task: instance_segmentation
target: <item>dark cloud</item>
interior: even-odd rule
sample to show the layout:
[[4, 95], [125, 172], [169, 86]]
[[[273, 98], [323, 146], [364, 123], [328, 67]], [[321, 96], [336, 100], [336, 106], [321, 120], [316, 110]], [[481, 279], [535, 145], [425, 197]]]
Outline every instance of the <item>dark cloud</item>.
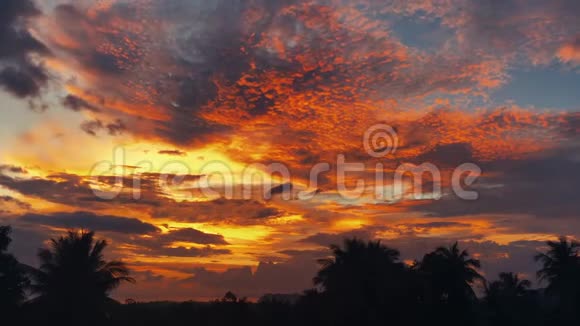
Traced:
[[101, 72], [105, 72], [111, 74], [118, 74], [122, 73], [122, 68], [121, 70], [120, 65], [118, 62], [118, 58], [112, 54], [99, 52], [95, 50], [88, 53], [84, 58], [85, 64], [88, 64], [99, 70]]
[[289, 192], [292, 192], [293, 187], [294, 187], [292, 183], [286, 183], [276, 186], [272, 187], [269, 191], [269, 195], [272, 196], [272, 195], [281, 194]]
[[152, 213], [152, 217], [163, 218], [171, 217], [177, 221], [192, 222], [198, 222], [209, 221], [227, 223], [242, 225], [261, 224], [263, 219], [282, 216], [283, 212], [274, 207], [268, 207], [263, 203], [255, 200], [229, 199], [220, 198], [212, 201], [192, 202], [177, 202], [170, 205], [155, 207]]
[[83, 99], [74, 95], [70, 94], [63, 98], [62, 102], [63, 106], [77, 112], [82, 110], [86, 110], [96, 112], [100, 111], [99, 108]]
[[0, 175], [0, 185], [7, 188], [18, 192], [24, 195], [39, 197], [49, 201], [60, 203], [71, 204], [77, 203], [76, 199], [80, 196], [95, 196], [88, 185], [83, 183], [80, 177], [73, 175], [60, 175], [58, 177], [43, 179], [45, 178], [30, 178], [28, 179], [14, 178], [4, 175]]
[[405, 224], [405, 226], [413, 227], [418, 228], [432, 228], [430, 229], [437, 228], [458, 227], [469, 227], [470, 225], [471, 224], [456, 222], [439, 221], [437, 222], [420, 223], [412, 224]]
[[[17, 199], [10, 196], [0, 196], [0, 203], [7, 204], [13, 204], [20, 208], [20, 209], [29, 210], [31, 209], [31, 205], [27, 203], [21, 201]], [[0, 211], [1, 213], [1, 209]]]
[[26, 214], [19, 218], [22, 221], [29, 223], [52, 226], [61, 228], [84, 229], [96, 231], [113, 232], [128, 234], [149, 234], [159, 232], [158, 228], [151, 224], [140, 221], [139, 219], [107, 215], [98, 215], [94, 213], [80, 211], [72, 213], [54, 213], [46, 215], [40, 214]]
[[116, 121], [108, 123], [105, 125], [105, 129], [106, 129], [108, 134], [112, 136], [116, 136], [121, 134], [127, 130], [127, 128], [124, 123], [120, 120], [116, 120]]
[[96, 136], [98, 131], [103, 129], [103, 123], [99, 120], [91, 120], [87, 121], [84, 121], [81, 125], [81, 130], [82, 130], [86, 133], [92, 136]]
[[[182, 229], [172, 229], [167, 233], [157, 234], [153, 237], [147, 237], [133, 238], [127, 245], [133, 247], [134, 252], [140, 254], [147, 254], [148, 256], [183, 257], [206, 257], [229, 254], [233, 253], [229, 249], [219, 247], [229, 244], [222, 235], [207, 233], [191, 228], [184, 228]], [[175, 243], [188, 243], [195, 244], [189, 246], [181, 244], [176, 247]]]
[[245, 267], [231, 268], [223, 272], [219, 272], [209, 271], [203, 268], [196, 269], [192, 278], [191, 281], [201, 284], [204, 286], [212, 288], [218, 288], [218, 294], [225, 291], [238, 289], [238, 294], [240, 287], [247, 288], [253, 276], [251, 268], [250, 266]]
[[104, 231], [121, 233], [126, 234], [148, 234], [158, 232], [158, 228], [151, 224], [143, 222], [138, 219], [108, 215], [100, 215], [90, 212], [79, 211], [72, 213], [54, 213], [46, 215], [40, 214], [26, 214], [19, 218], [25, 222], [64, 228], [79, 228], [97, 231]]
[[178, 150], [162, 150], [158, 151], [158, 154], [166, 155], [177, 156], [184, 156], [188, 153]]
[[[228, 131], [230, 129], [214, 121], [209, 121], [199, 116], [203, 106], [216, 97], [216, 86], [211, 80], [214, 73], [227, 72], [231, 70], [226, 67], [217, 71], [210, 70], [235, 60], [230, 53], [222, 53], [219, 58], [208, 54], [212, 61], [212, 67], [203, 62], [197, 65], [188, 63], [169, 51], [165, 38], [172, 39], [182, 35], [153, 37], [151, 33], [159, 33], [155, 23], [135, 30], [134, 25], [140, 25], [145, 21], [156, 21], [151, 11], [143, 8], [137, 3], [114, 3], [109, 9], [97, 11], [96, 15], [88, 15], [82, 5], [72, 4], [58, 5], [55, 10], [55, 21], [60, 31], [80, 46], [64, 46], [55, 41], [53, 45], [68, 54], [79, 68], [100, 76], [91, 90], [103, 95], [113, 102], [131, 103], [139, 108], [129, 113], [111, 112], [114, 118], [122, 118], [147, 125], [147, 136], [151, 137], [151, 131], [159, 136], [176, 144], [187, 145], [203, 143], [211, 137]], [[142, 109], [146, 110], [145, 106], [149, 107], [154, 106], [159, 112], [163, 111], [163, 119], [142, 120]], [[152, 51], [156, 51], [156, 58], [164, 58], [169, 61], [165, 71], [161, 71], [149, 62], [148, 54]], [[72, 98], [67, 104], [70, 109], [96, 109], [97, 105], [86, 100], [82, 102]], [[97, 120], [83, 124], [85, 132], [95, 135], [99, 129], [103, 129]], [[107, 128], [112, 133], [121, 129]], [[195, 35], [184, 31], [183, 35]]]
[[[114, 19], [120, 17], [124, 19], [135, 19], [135, 13], [125, 9], [130, 5], [118, 4], [113, 4], [109, 11], [102, 11], [95, 17], [89, 17], [86, 10], [75, 4], [60, 4], [54, 10], [55, 18], [63, 33], [79, 44], [85, 44], [81, 47], [63, 48], [61, 49], [68, 52], [82, 65], [92, 70], [118, 77], [124, 72], [132, 69], [142, 55], [141, 43], [136, 42], [141, 36], [128, 29], [118, 30], [112, 34], [102, 31], [95, 33], [94, 26], [110, 27], [114, 23]], [[131, 46], [127, 45], [126, 40], [136, 41]], [[94, 45], [90, 42], [100, 42]]]
[[0, 85], [13, 94], [18, 97], [24, 98], [25, 97], [39, 95], [41, 89], [48, 80], [48, 76], [44, 69], [27, 61], [25, 61], [20, 63], [18, 67], [8, 67], [0, 71]]
[[214, 248], [210, 246], [206, 246], [201, 248], [195, 247], [185, 248], [187, 247], [166, 247], [151, 249], [147, 254], [154, 256], [181, 257], [209, 257], [213, 256], [231, 254], [232, 252], [228, 249], [222, 249]]
[[0, 5], [0, 20], [1, 24], [3, 41], [10, 41], [11, 46], [3, 46], [0, 51], [0, 57], [14, 57], [22, 55], [22, 53], [31, 50], [45, 50], [44, 46], [36, 40], [19, 25], [23, 20], [40, 14], [33, 1], [25, 0], [4, 0]]
[[109, 123], [105, 123], [100, 120], [90, 120], [82, 123], [80, 127], [86, 133], [92, 136], [97, 136], [99, 132], [103, 130], [107, 132], [108, 135], [113, 136], [117, 136], [123, 133], [127, 129], [125, 125], [121, 120], [117, 120]]
[[[36, 177], [28, 178], [18, 178], [0, 174], [0, 186], [16, 191], [25, 196], [32, 196], [56, 203], [96, 210], [110, 208], [111, 205], [130, 205], [137, 209], [141, 208], [149, 210], [152, 218], [171, 218], [176, 221], [189, 222], [217, 222], [241, 225], [261, 224], [263, 219], [278, 217], [285, 213], [276, 208], [255, 200], [231, 199], [220, 198], [212, 201], [176, 201], [167, 197], [162, 186], [160, 180], [166, 180], [163, 186], [176, 191], [184, 187], [188, 192], [187, 184], [200, 179], [200, 175], [182, 175], [150, 173], [141, 173], [138, 177], [128, 176], [120, 178], [116, 176], [100, 176], [96, 178], [82, 176], [71, 174], [60, 174], [50, 175], [45, 178]], [[113, 199], [103, 199], [98, 193], [109, 194], [116, 194]], [[93, 189], [90, 185], [97, 182], [103, 186]], [[124, 191], [117, 193], [119, 184], [123, 186]], [[133, 196], [138, 192], [139, 197]], [[136, 186], [135, 180], [139, 181]]]
[[294, 259], [295, 258], [305, 258], [310, 259], [314, 261], [324, 257], [328, 256], [329, 252], [329, 250], [325, 248], [326, 249], [314, 250], [306, 250], [288, 249], [277, 252], [279, 253], [288, 256], [289, 256]]
[[185, 228], [181, 229], [173, 230], [157, 238], [164, 242], [190, 242], [200, 244], [207, 244], [224, 245], [228, 244], [222, 235], [216, 234], [205, 233], [201, 231], [191, 228]]
[[31, 18], [40, 14], [33, 1], [27, 0], [5, 0], [0, 3], [0, 85], [6, 90], [16, 96], [21, 98], [39, 95], [41, 88], [45, 86], [49, 78], [47, 73], [42, 66], [37, 64], [31, 59], [30, 54], [34, 53], [39, 54], [47, 54], [48, 50], [43, 44], [33, 37], [27, 29], [27, 21]]
[[203, 268], [199, 268], [193, 271], [194, 276], [182, 282], [192, 282], [198, 285], [197, 291], [205, 294], [208, 296], [220, 296], [227, 291], [232, 291], [240, 296], [259, 297], [267, 293], [295, 293], [312, 287], [312, 278], [316, 273], [318, 266], [316, 260], [311, 257], [303, 259], [291, 259], [282, 263], [260, 262], [253, 274], [251, 266], [231, 268], [223, 272], [214, 272]]
[[473, 149], [470, 144], [462, 143], [452, 143], [454, 144], [437, 145], [432, 149], [413, 158], [412, 161], [418, 164], [425, 163], [432, 163], [437, 164], [439, 168], [446, 167], [456, 167], [464, 163], [473, 163], [477, 162], [473, 154]]
[[198, 116], [202, 108], [212, 99], [217, 95], [217, 90], [214, 83], [210, 82], [211, 76], [211, 72], [205, 68], [199, 67], [201, 70], [195, 73], [196, 65], [189, 66], [184, 64], [183, 69], [189, 70], [193, 76], [177, 76], [167, 81], [167, 86], [178, 90], [175, 100], [176, 108], [172, 108], [171, 113], [171, 118], [167, 121], [162, 123], [157, 130], [160, 135], [167, 138], [180, 145], [189, 145], [193, 143], [198, 143], [212, 136], [230, 132], [231, 129], [217, 122], [210, 122]]
[[18, 166], [4, 164], [0, 164], [0, 174], [7, 172], [17, 174], [25, 174], [29, 173], [23, 168]]
[[194, 115], [190, 112], [181, 110], [172, 112], [172, 118], [168, 121], [160, 123], [156, 130], [159, 135], [169, 140], [177, 145], [189, 146], [209, 141], [214, 136], [229, 134], [232, 130], [232, 128], [216, 123], [207, 121]]
[[576, 201], [577, 193], [577, 186], [580, 182], [580, 161], [575, 155], [577, 148], [573, 147], [543, 153], [519, 160], [500, 160], [481, 164], [483, 174], [478, 181], [470, 190], [478, 192], [479, 196], [478, 200], [463, 200], [451, 193], [440, 200], [412, 206], [413, 209], [430, 213], [435, 216], [448, 217], [487, 214], [527, 214], [541, 218], [577, 218], [580, 211], [580, 202]]
[[[45, 178], [36, 177], [28, 178], [15, 178], [5, 175], [0, 175], [0, 185], [7, 188], [18, 192], [27, 196], [32, 196], [56, 203], [68, 205], [75, 207], [89, 207], [95, 209], [109, 208], [111, 204], [131, 204], [149, 206], [159, 206], [169, 202], [162, 197], [161, 192], [158, 186], [160, 174], [142, 174], [138, 176], [141, 196], [139, 199], [134, 198], [131, 192], [122, 192], [112, 200], [100, 198], [95, 191], [97, 189], [101, 192], [110, 192], [115, 191], [114, 187], [119, 182], [126, 189], [133, 189], [135, 179], [132, 177], [127, 177], [121, 178], [113, 176], [101, 176], [96, 179], [72, 174], [59, 173], [59, 174], [50, 175]], [[108, 186], [92, 189], [90, 183], [98, 181]], [[170, 179], [174, 177], [173, 175], [167, 175]]]
[[131, 274], [133, 278], [137, 280], [138, 284], [142, 282], [147, 284], [154, 283], [158, 283], [166, 279], [163, 275], [158, 274], [153, 271], [149, 270], [145, 270], [147, 271], [131, 271]]

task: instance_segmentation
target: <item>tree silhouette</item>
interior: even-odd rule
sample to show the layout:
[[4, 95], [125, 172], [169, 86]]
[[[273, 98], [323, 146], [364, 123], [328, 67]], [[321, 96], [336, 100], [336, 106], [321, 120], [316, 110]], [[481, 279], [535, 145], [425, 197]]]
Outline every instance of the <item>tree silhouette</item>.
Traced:
[[477, 299], [472, 286], [477, 280], [484, 280], [477, 270], [481, 267], [479, 260], [471, 258], [467, 250], [460, 250], [457, 241], [449, 247], [439, 247], [434, 251], [425, 255], [422, 260], [415, 269], [421, 283], [423, 308], [426, 318], [425, 322], [445, 323], [449, 325], [458, 325], [473, 324], [476, 318], [474, 310]]
[[499, 273], [499, 280], [490, 283], [486, 285], [486, 296], [487, 300], [501, 297], [506, 298], [510, 298], [521, 297], [527, 294], [528, 289], [531, 287], [531, 281], [524, 279], [520, 279], [518, 275], [510, 272], [506, 273]]
[[534, 304], [529, 297], [529, 289], [531, 286], [531, 282], [525, 279], [520, 279], [518, 275], [510, 272], [511, 273], [499, 273], [499, 280], [494, 281], [486, 285], [485, 290], [485, 301], [490, 311], [490, 318], [494, 325], [528, 325], [532, 324], [531, 312]]
[[63, 323], [65, 322], [86, 324], [90, 322], [96, 322], [103, 317], [106, 304], [110, 301], [109, 296], [110, 292], [124, 282], [134, 282], [125, 264], [119, 261], [104, 261], [103, 252], [107, 245], [105, 240], [94, 241], [94, 232], [74, 231], [69, 231], [67, 235], [51, 241], [51, 247], [47, 249], [41, 249], [38, 254], [41, 263], [40, 268], [33, 273], [32, 291], [38, 295], [36, 301], [50, 311], [53, 317]]
[[542, 263], [542, 268], [536, 273], [541, 282], [547, 282], [546, 293], [558, 299], [558, 314], [565, 318], [578, 320], [580, 316], [578, 310], [580, 307], [580, 260], [579, 253], [580, 243], [574, 241], [570, 241], [565, 237], [560, 237], [558, 241], [547, 241], [548, 251], [544, 253], [539, 253], [535, 256], [535, 260]]
[[407, 274], [404, 264], [399, 261], [399, 251], [383, 245], [378, 241], [365, 242], [357, 239], [345, 239], [343, 248], [336, 245], [331, 246], [333, 257], [320, 260], [322, 267], [314, 279], [314, 283], [322, 288], [322, 295], [326, 300], [331, 318], [335, 324], [367, 324], [389, 320], [395, 323], [405, 318], [409, 321], [409, 315], [405, 316], [404, 308], [409, 301], [409, 294], [406, 290]]
[[548, 281], [547, 291], [557, 293], [565, 293], [571, 284], [578, 276], [579, 259], [578, 254], [580, 243], [573, 241], [568, 241], [566, 237], [561, 237], [558, 242], [552, 241], [546, 241], [549, 249], [546, 253], [539, 253], [535, 256], [535, 260], [541, 262], [543, 266], [537, 273], [540, 281]]
[[23, 267], [13, 255], [6, 252], [12, 240], [10, 237], [11, 227], [7, 226], [0, 226], [0, 311], [7, 312], [14, 311], [19, 304], [25, 299], [25, 291], [29, 283]]
[[484, 280], [477, 270], [481, 267], [479, 260], [471, 258], [467, 250], [460, 250], [457, 241], [449, 247], [439, 247], [434, 252], [426, 254], [419, 266], [419, 270], [428, 278], [431, 284], [430, 299], [436, 301], [441, 301], [454, 304], [458, 304], [468, 302], [476, 299], [472, 286], [476, 280]]
[[[547, 242], [548, 250], [534, 258], [543, 264], [538, 273], [539, 280], [547, 282], [547, 289], [530, 289], [531, 283], [514, 273], [500, 273], [497, 280], [487, 284], [479, 273], [480, 263], [459, 247], [457, 242], [448, 247], [440, 247], [409, 266], [400, 261], [399, 252], [376, 241], [364, 241], [357, 239], [345, 239], [343, 246], [331, 245], [331, 255], [319, 261], [322, 266], [314, 279], [315, 288], [304, 292], [295, 302], [278, 300], [276, 294], [255, 304], [228, 291], [223, 298], [210, 302], [138, 302], [128, 299], [124, 305], [116, 304], [108, 295], [123, 282], [133, 282], [125, 265], [118, 261], [105, 261], [103, 254], [107, 242], [95, 240], [92, 232], [69, 232], [64, 236], [50, 241], [50, 248], [39, 250], [40, 266], [38, 270], [19, 264], [14, 257], [6, 252], [11, 240], [9, 227], [0, 227], [0, 289], [1, 309], [0, 320], [18, 320], [20, 325], [100, 325], [189, 325], [193, 324], [214, 325], [250, 324], [255, 325], [374, 325], [381, 324], [404, 325], [440, 324], [451, 325], [541, 325], [561, 323], [578, 324], [580, 259], [580, 244], [565, 238]], [[28, 282], [24, 273], [30, 273], [33, 279], [31, 287], [36, 297], [18, 306], [23, 299]], [[478, 301], [472, 287], [479, 279], [485, 284], [485, 300]]]
[[217, 302], [228, 303], [245, 303], [247, 302], [247, 298], [239, 298], [231, 291], [229, 291], [225, 293], [225, 295]]

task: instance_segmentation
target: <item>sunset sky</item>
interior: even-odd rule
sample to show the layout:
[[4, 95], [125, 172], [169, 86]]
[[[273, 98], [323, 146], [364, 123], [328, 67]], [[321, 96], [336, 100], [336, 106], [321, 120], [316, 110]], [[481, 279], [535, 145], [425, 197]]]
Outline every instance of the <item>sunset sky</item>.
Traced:
[[[484, 276], [494, 279], [499, 271], [513, 271], [535, 280], [533, 256], [546, 240], [562, 235], [580, 238], [580, 2], [576, 0], [310, 0], [1, 0], [0, 7], [0, 225], [13, 225], [12, 251], [26, 264], [37, 265], [36, 249], [68, 229], [90, 229], [109, 241], [108, 258], [121, 259], [130, 265], [138, 284], [122, 286], [114, 295], [118, 299], [155, 300], [215, 299], [230, 289], [240, 296], [257, 297], [265, 293], [295, 293], [311, 287], [319, 258], [326, 257], [328, 244], [340, 243], [345, 236], [379, 240], [398, 249], [407, 263], [438, 246], [457, 241], [483, 262]], [[433, 199], [434, 180], [423, 180], [423, 196], [414, 196], [413, 180], [404, 177], [400, 191], [394, 177], [396, 168], [404, 164], [431, 163], [441, 171], [441, 199]], [[483, 171], [474, 183], [461, 185], [478, 194], [478, 200], [463, 200], [451, 188], [451, 176], [457, 167], [469, 162]], [[364, 191], [356, 196], [344, 196], [336, 170], [340, 158], [364, 165], [364, 170], [346, 175], [346, 188], [353, 189], [358, 180], [364, 180]], [[392, 149], [380, 157], [367, 150], [365, 133], [377, 125], [389, 126], [391, 139], [374, 150]], [[310, 170], [319, 163], [328, 163], [331, 170], [320, 174], [315, 185], [310, 184]], [[292, 177], [287, 181], [264, 167], [284, 165]], [[376, 183], [377, 169], [384, 175], [384, 183]]]

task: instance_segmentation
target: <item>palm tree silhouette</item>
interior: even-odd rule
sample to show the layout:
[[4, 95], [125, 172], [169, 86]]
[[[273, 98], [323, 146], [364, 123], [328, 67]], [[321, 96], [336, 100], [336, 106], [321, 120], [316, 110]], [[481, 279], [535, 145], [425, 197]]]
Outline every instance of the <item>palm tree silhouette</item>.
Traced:
[[29, 283], [24, 268], [13, 255], [6, 252], [12, 240], [10, 237], [11, 227], [7, 226], [0, 226], [0, 312], [11, 312], [25, 299], [25, 291]]
[[546, 253], [539, 253], [535, 256], [535, 260], [541, 262], [543, 266], [537, 273], [539, 280], [548, 282], [547, 291], [557, 293], [565, 293], [569, 287], [578, 276], [579, 266], [579, 255], [578, 251], [580, 247], [580, 243], [573, 241], [569, 241], [564, 237], [560, 237], [558, 241], [546, 241], [549, 249]]
[[322, 266], [314, 280], [315, 284], [322, 288], [322, 295], [325, 300], [332, 324], [355, 324], [359, 325], [368, 324], [389, 320], [395, 323], [405, 318], [409, 321], [409, 316], [405, 314], [402, 308], [409, 302], [409, 294], [406, 290], [407, 278], [406, 268], [399, 260], [399, 251], [383, 245], [378, 241], [365, 242], [357, 239], [345, 239], [343, 248], [334, 244], [330, 248], [334, 257], [319, 260]]
[[525, 279], [520, 279], [518, 275], [510, 272], [511, 273], [499, 273], [499, 280], [494, 281], [486, 285], [485, 290], [486, 295], [485, 300], [490, 313], [489, 317], [494, 325], [529, 325], [534, 322], [532, 310], [534, 311], [533, 301], [528, 296], [531, 282]]
[[387, 269], [398, 268], [402, 268], [402, 264], [398, 260], [400, 255], [398, 251], [382, 245], [379, 241], [366, 243], [353, 237], [353, 239], [344, 239], [344, 249], [336, 245], [331, 245], [331, 250], [334, 258], [319, 259], [319, 263], [323, 266], [314, 279], [315, 285], [322, 285], [326, 291], [331, 291], [342, 286], [345, 277], [360, 276], [371, 276], [368, 272], [373, 269], [387, 267]]
[[518, 275], [511, 272], [507, 273], [499, 273], [499, 280], [490, 283], [486, 285], [486, 296], [488, 299], [496, 298], [500, 297], [509, 298], [521, 297], [527, 294], [528, 290], [531, 286], [531, 281], [524, 279], [520, 279]]
[[547, 282], [546, 294], [554, 297], [558, 299], [559, 314], [567, 318], [580, 319], [580, 314], [578, 310], [580, 307], [580, 260], [579, 253], [580, 243], [569, 240], [565, 237], [560, 237], [558, 241], [547, 241], [548, 251], [545, 253], [539, 253], [535, 256], [535, 260], [542, 263], [542, 268], [536, 273], [541, 282]]
[[481, 266], [479, 260], [471, 258], [467, 250], [460, 250], [457, 241], [449, 247], [439, 247], [434, 252], [426, 254], [419, 266], [419, 271], [426, 276], [430, 284], [428, 296], [427, 300], [433, 303], [440, 302], [444, 302], [454, 304], [462, 304], [467, 303], [476, 299], [472, 286], [476, 280], [484, 280], [477, 270]]
[[33, 273], [32, 291], [39, 296], [34, 300], [44, 306], [52, 313], [52, 317], [57, 319], [62, 323], [66, 322], [86, 324], [90, 321], [96, 322], [103, 317], [106, 304], [110, 301], [109, 297], [110, 292], [124, 282], [134, 282], [125, 264], [119, 261], [104, 261], [103, 252], [107, 245], [105, 240], [94, 241], [94, 232], [77, 231], [69, 231], [67, 235], [56, 239], [52, 239], [50, 249], [41, 249], [38, 254], [41, 263], [40, 268]]

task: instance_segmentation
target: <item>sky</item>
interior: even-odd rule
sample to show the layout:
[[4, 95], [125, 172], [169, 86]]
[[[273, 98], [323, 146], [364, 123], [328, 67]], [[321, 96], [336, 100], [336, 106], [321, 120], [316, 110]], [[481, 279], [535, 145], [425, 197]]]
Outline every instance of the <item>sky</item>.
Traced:
[[[403, 261], [409, 263], [438, 246], [457, 241], [483, 263], [483, 274], [493, 280], [502, 271], [513, 271], [535, 281], [534, 255], [547, 241], [561, 235], [580, 239], [580, 172], [580, 3], [575, 0], [416, 0], [281, 0], [100, 0], [2, 0], [0, 8], [0, 223], [14, 226], [12, 251], [24, 262], [35, 266], [37, 249], [69, 229], [90, 229], [109, 241], [108, 258], [124, 260], [132, 270], [138, 284], [123, 286], [113, 295], [120, 300], [206, 300], [220, 297], [229, 290], [252, 299], [266, 293], [296, 293], [311, 287], [318, 259], [329, 255], [328, 246], [348, 237], [376, 240], [400, 250]], [[413, 167], [429, 168], [425, 174], [404, 172]]]

